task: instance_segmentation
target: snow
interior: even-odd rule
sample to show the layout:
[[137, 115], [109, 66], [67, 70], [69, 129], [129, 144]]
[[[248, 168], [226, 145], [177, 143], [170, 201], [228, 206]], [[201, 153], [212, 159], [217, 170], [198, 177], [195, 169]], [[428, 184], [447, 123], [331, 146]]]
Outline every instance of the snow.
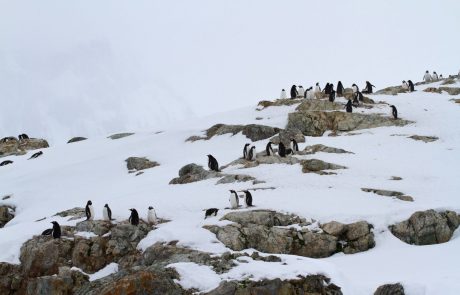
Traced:
[[105, 277], [118, 272], [119, 266], [117, 263], [110, 263], [103, 268], [96, 272], [92, 274], [85, 273], [82, 269], [76, 267], [72, 267], [71, 270], [78, 271], [89, 276], [89, 281], [94, 281]]
[[[14, 161], [13, 165], [0, 167], [0, 196], [12, 195], [0, 203], [16, 206], [15, 218], [0, 230], [0, 261], [19, 263], [19, 250], [24, 242], [51, 226], [50, 222], [56, 220], [62, 225], [74, 225], [80, 221], [54, 216], [58, 212], [75, 207], [84, 207], [88, 199], [92, 200], [96, 219], [102, 219], [103, 205], [108, 203], [117, 222], [129, 218], [129, 208], [136, 208], [145, 221], [149, 206], [153, 206], [159, 218], [171, 220], [160, 224], [139, 243], [138, 248], [144, 250], [156, 242], [179, 241], [178, 245], [219, 255], [229, 250], [210, 232], [201, 227], [212, 224], [223, 225], [228, 221], [219, 221], [220, 217], [229, 212], [229, 189], [241, 190], [252, 187], [275, 187], [275, 190], [258, 190], [252, 193], [256, 209], [270, 209], [294, 214], [323, 223], [333, 220], [346, 223], [365, 220], [373, 224], [377, 247], [368, 251], [351, 255], [338, 254], [320, 260], [279, 254], [283, 263], [271, 263], [244, 258], [237, 261], [237, 265], [227, 273], [217, 275], [210, 267], [188, 263], [171, 264], [180, 274], [180, 284], [186, 288], [195, 288], [202, 291], [211, 289], [223, 280], [285, 278], [320, 273], [329, 277], [348, 294], [371, 294], [380, 284], [398, 282], [404, 285], [408, 294], [457, 294], [460, 287], [459, 261], [460, 231], [456, 231], [451, 241], [440, 245], [420, 246], [407, 245], [396, 238], [388, 231], [387, 226], [406, 219], [415, 211], [428, 209], [460, 211], [458, 172], [460, 141], [458, 122], [460, 107], [450, 100], [454, 97], [447, 94], [428, 93], [421, 91], [430, 86], [439, 86], [440, 81], [429, 85], [416, 86], [416, 92], [394, 96], [370, 95], [374, 100], [396, 105], [401, 117], [416, 122], [403, 127], [385, 127], [355, 131], [355, 136], [319, 137], [306, 137], [306, 143], [299, 144], [301, 150], [306, 145], [321, 144], [345, 149], [355, 154], [338, 154], [320, 153], [299, 157], [303, 159], [313, 158], [345, 166], [337, 175], [302, 174], [300, 165], [265, 165], [243, 170], [237, 166], [225, 168], [224, 172], [248, 174], [267, 183], [255, 185], [244, 183], [215, 185], [216, 179], [183, 185], [168, 185], [169, 181], [176, 176], [180, 168], [189, 163], [196, 163], [207, 167], [207, 154], [213, 154], [221, 166], [241, 157], [244, 144], [251, 141], [241, 134], [217, 136], [208, 141], [184, 142], [190, 135], [198, 135], [216, 123], [239, 124], [264, 124], [277, 127], [285, 127], [287, 116], [296, 106], [268, 108], [258, 111], [255, 105], [173, 124], [164, 128], [154, 128], [117, 140], [108, 139], [106, 134], [71, 144], [56, 143], [44, 151], [43, 157], [28, 161], [29, 155], [4, 157]], [[124, 159], [131, 156], [144, 156], [161, 164], [137, 176], [128, 173]], [[360, 191], [364, 187], [400, 191], [415, 198], [413, 203]], [[426, 143], [406, 138], [414, 134], [440, 137], [436, 142]], [[369, 110], [358, 109], [364, 113], [380, 113], [390, 116], [390, 108], [383, 104]], [[91, 277], [96, 279], [116, 271], [116, 265], [111, 264]], [[220, 208], [217, 217], [204, 219], [204, 208]], [[259, 151], [265, 148], [267, 140], [253, 143]], [[401, 181], [390, 180], [391, 176], [403, 177]], [[93, 233], [78, 233], [89, 238]], [[449, 87], [460, 87], [458, 83]]]

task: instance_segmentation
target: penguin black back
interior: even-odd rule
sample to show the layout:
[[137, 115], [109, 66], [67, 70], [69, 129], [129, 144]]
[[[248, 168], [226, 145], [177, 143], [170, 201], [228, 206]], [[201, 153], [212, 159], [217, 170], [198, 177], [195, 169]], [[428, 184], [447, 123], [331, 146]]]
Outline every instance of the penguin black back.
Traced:
[[329, 94], [329, 100], [330, 102], [334, 102], [335, 101], [336, 91], [332, 90], [331, 90]]
[[337, 89], [336, 93], [338, 97], [342, 97], [343, 96], [343, 92], [344, 88], [341, 81], [339, 81], [337, 85]]
[[296, 98], [298, 93], [297, 88], [296, 90], [296, 85], [292, 85], [290, 92], [291, 98], [292, 99]]
[[219, 172], [219, 168], [217, 160], [211, 155], [210, 154], [206, 156], [208, 156], [208, 165], [209, 169], [214, 171]]
[[54, 239], [57, 239], [61, 237], [61, 229], [59, 224], [55, 221], [53, 221], [52, 224], [53, 224], [52, 235]]
[[266, 146], [266, 156], [270, 156], [273, 155], [273, 150], [271, 146], [272, 144], [272, 142], [268, 142]]
[[244, 191], [245, 195], [245, 198], [246, 204], [248, 207], [252, 207], [253, 205], [253, 201], [252, 194], [247, 190]]
[[112, 220], [112, 213], [110, 207], [109, 208], [108, 204], [107, 205], [106, 203], [104, 207], [106, 208], [109, 221], [110, 220]]
[[285, 157], [286, 155], [286, 149], [283, 143], [281, 142], [280, 141], [278, 148], [278, 153], [280, 157]]
[[10, 160], [6, 160], [2, 162], [1, 161], [0, 166], [3, 166], [8, 165], [13, 163], [14, 162]]
[[205, 213], [205, 220], [208, 217], [213, 215], [213, 213], [215, 217], [216, 216], [219, 210], [220, 209], [214, 208], [209, 208], [211, 209], [207, 209]]
[[398, 119], [398, 113], [396, 107], [393, 105], [389, 106], [392, 108], [392, 114], [394, 118], [394, 119]]
[[409, 91], [412, 92], [414, 91], [414, 85], [412, 81], [410, 80], [407, 81], [409, 85]]
[[248, 149], [248, 148], [250, 144], [248, 143], [246, 143], [243, 150], [243, 159], [247, 159]]
[[137, 226], [139, 223], [139, 217], [138, 213], [136, 209], [133, 208], [128, 210], [132, 211], [131, 212], [131, 216], [130, 214], [129, 220], [131, 224]]
[[88, 221], [91, 217], [91, 211], [89, 206], [93, 205], [92, 204], [92, 201], [90, 200], [88, 200], [85, 208], [85, 213]]
[[352, 101], [350, 100], [349, 99], [345, 107], [346, 108], [346, 112], [351, 113], [352, 113]]

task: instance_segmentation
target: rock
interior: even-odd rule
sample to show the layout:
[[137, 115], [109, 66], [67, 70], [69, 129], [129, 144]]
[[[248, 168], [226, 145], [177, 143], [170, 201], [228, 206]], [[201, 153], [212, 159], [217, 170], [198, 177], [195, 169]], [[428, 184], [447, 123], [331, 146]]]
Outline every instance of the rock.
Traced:
[[295, 99], [278, 99], [274, 101], [270, 101], [264, 100], [259, 102], [257, 106], [262, 107], [257, 109], [260, 110], [272, 106], [288, 106], [300, 103], [302, 101]]
[[106, 255], [108, 245], [109, 237], [92, 237], [88, 239], [76, 236], [75, 239], [75, 245], [72, 252], [72, 264], [87, 273], [93, 273], [103, 268], [107, 265], [115, 259], [110, 255]]
[[199, 181], [217, 177], [221, 176], [222, 174], [218, 172], [205, 170], [201, 165], [193, 164], [188, 164], [182, 167], [179, 171], [179, 177], [172, 179], [168, 184], [185, 184]]
[[305, 142], [305, 137], [299, 129], [288, 129], [286, 130], [281, 130], [279, 131], [279, 135], [277, 135], [271, 138], [270, 141], [277, 145], [281, 142], [287, 147], [289, 147], [291, 142], [291, 139], [295, 139], [298, 143], [302, 143]]
[[265, 156], [266, 152], [264, 151], [258, 153], [255, 161], [248, 161], [242, 158], [235, 160], [228, 164], [221, 167], [221, 169], [224, 169], [230, 166], [238, 165], [242, 165], [244, 169], [245, 168], [251, 168], [256, 167], [262, 164], [285, 164], [292, 165], [296, 164], [300, 162], [300, 160], [295, 157], [290, 156], [284, 157], [279, 157], [278, 155], [270, 156]]
[[339, 236], [343, 234], [345, 231], [345, 225], [339, 222], [333, 221], [330, 222], [325, 224], [324, 223], [321, 227], [325, 233], [335, 236]]
[[119, 134], [114, 134], [106, 138], [109, 138], [113, 140], [119, 139], [133, 135], [135, 133], [117, 133]]
[[55, 216], [66, 217], [70, 216], [73, 217], [68, 220], [73, 220], [82, 218], [86, 217], [85, 210], [85, 208], [79, 207], [74, 207], [74, 208], [63, 211], [55, 214]]
[[454, 78], [447, 78], [440, 84], [442, 85], [446, 85], [455, 84], [456, 82]]
[[404, 289], [402, 285], [399, 283], [395, 283], [397, 284], [386, 284], [379, 287], [377, 289], [374, 293], [374, 295], [405, 295]]
[[54, 239], [49, 236], [35, 236], [22, 245], [20, 252], [20, 260], [23, 274], [28, 277], [36, 277], [56, 274], [60, 266], [70, 266], [74, 241], [67, 239]]
[[86, 140], [88, 139], [84, 137], [74, 137], [70, 139], [67, 143], [67, 144]]
[[369, 188], [361, 188], [362, 191], [367, 192], [371, 192], [381, 196], [392, 197], [405, 201], [414, 201], [412, 197], [405, 195], [401, 192], [395, 191], [386, 190]]
[[110, 221], [98, 220], [86, 220], [76, 224], [75, 230], [78, 232], [92, 232], [97, 235], [102, 236], [108, 233], [114, 225], [109, 222]]
[[333, 153], [348, 153], [352, 154], [352, 152], [347, 151], [343, 149], [338, 148], [330, 147], [320, 144], [315, 144], [317, 145], [307, 146], [305, 147], [303, 151], [299, 151], [298, 155], [299, 154], [304, 155], [314, 154], [318, 152]]
[[323, 170], [327, 170], [347, 169], [347, 167], [330, 163], [322, 161], [323, 160], [314, 159], [311, 159], [307, 160], [302, 160], [300, 163], [302, 167], [302, 172], [305, 173], [309, 173], [311, 172], [319, 174], [331, 174]]
[[0, 228], [4, 227], [8, 222], [14, 218], [14, 208], [10, 206], [5, 205], [1, 205], [3, 206], [0, 206]]
[[130, 170], [134, 170], [138, 171], [147, 169], [155, 167], [160, 165], [160, 164], [154, 161], [153, 162], [144, 157], [130, 157], [125, 160], [126, 163], [127, 161], [127, 169]]
[[304, 100], [298, 107], [297, 105], [296, 111], [317, 111], [336, 110], [340, 110], [344, 109], [344, 105], [340, 104], [326, 100]]
[[23, 279], [19, 265], [15, 265], [4, 262], [0, 262], [0, 294], [16, 294], [20, 287]]
[[439, 87], [439, 90], [447, 92], [450, 95], [459, 95], [460, 93], [460, 88], [458, 87]]
[[206, 135], [204, 137], [194, 136], [190, 137], [185, 141], [208, 140], [217, 135], [230, 134], [234, 135], [240, 132], [252, 141], [256, 141], [269, 138], [278, 133], [282, 129], [273, 127], [261, 125], [254, 124], [244, 125], [234, 125], [216, 124], [205, 131]]
[[460, 217], [455, 212], [451, 211], [437, 212], [434, 210], [429, 210], [425, 211], [414, 212], [408, 220], [389, 226], [390, 231], [398, 238], [404, 242], [409, 244], [422, 245], [427, 245], [443, 243], [449, 241], [452, 236], [454, 231], [456, 230], [460, 223]]
[[377, 91], [373, 94], [378, 95], [396, 95], [400, 93], [407, 93], [408, 91], [403, 88], [401, 87], [403, 86], [391, 86], [393, 87], [388, 87]]
[[395, 176], [391, 176], [390, 180], [394, 180], [398, 181], [404, 179], [401, 177]]
[[122, 224], [118, 224], [111, 229], [111, 237], [107, 244], [106, 254], [119, 258], [129, 254], [137, 253], [137, 245], [147, 234], [150, 230], [149, 226], [141, 222], [138, 226], [136, 226], [126, 223], [125, 224], [121, 223]]
[[228, 220], [246, 226], [249, 224], [253, 224], [262, 225], [269, 227], [278, 226], [286, 226], [294, 224], [309, 225], [305, 219], [292, 214], [287, 214], [279, 213], [275, 211], [267, 210], [250, 210], [252, 211], [234, 212], [230, 212], [220, 219], [223, 220]]
[[45, 276], [32, 279], [27, 282], [26, 295], [34, 295], [41, 294], [39, 295], [56, 294], [66, 294], [70, 295], [73, 294], [84, 285], [89, 282], [89, 277], [86, 275], [78, 271], [71, 270], [67, 267], [63, 267], [59, 269], [59, 274], [51, 276]]
[[24, 155], [27, 151], [32, 150], [40, 149], [49, 147], [48, 141], [41, 139], [29, 138], [31, 139], [20, 139], [22, 140], [13, 139], [6, 142], [0, 142], [0, 157], [10, 156], [11, 155]]
[[170, 264], [181, 262], [193, 262], [198, 264], [209, 265], [211, 260], [211, 256], [207, 253], [180, 247], [175, 246], [177, 245], [157, 243], [147, 248], [143, 253], [141, 261], [141, 265], [148, 266], [154, 265], [157, 267], [164, 267]]
[[460, 99], [450, 99], [450, 101], [453, 101], [455, 103], [460, 104]]
[[422, 141], [426, 143], [435, 141], [439, 139], [438, 137], [434, 136], [425, 136], [414, 135], [407, 137], [410, 138], [414, 140], [417, 140]]
[[320, 111], [299, 111], [288, 114], [288, 123], [286, 129], [299, 129], [305, 136], [322, 136], [326, 130], [339, 131], [349, 131], [387, 126], [403, 126], [412, 122], [400, 119], [394, 120], [393, 118], [381, 116], [377, 114], [369, 114], [351, 113], [335, 111], [328, 112]]
[[425, 89], [422, 91], [427, 92], [442, 94], [440, 93], [443, 92], [439, 89], [435, 87], [429, 87]]
[[216, 182], [216, 184], [225, 184], [239, 182], [243, 182], [254, 181], [257, 179], [253, 177], [248, 175], [227, 175], [225, 176]]
[[296, 295], [300, 294], [313, 295], [319, 294], [336, 295], [342, 295], [341, 288], [332, 283], [328, 278], [322, 275], [309, 275], [305, 277], [300, 275], [297, 279], [287, 280], [275, 279], [271, 280], [251, 281], [249, 280], [244, 282], [230, 281], [223, 281], [219, 286], [219, 287], [205, 294], [208, 295], [286, 295]]
[[345, 245], [343, 248], [343, 252], [346, 254], [352, 254], [362, 252], [372, 248], [375, 246], [374, 235], [371, 231], [372, 227], [373, 226], [364, 221], [361, 221], [346, 225], [346, 231], [345, 229], [346, 241]]

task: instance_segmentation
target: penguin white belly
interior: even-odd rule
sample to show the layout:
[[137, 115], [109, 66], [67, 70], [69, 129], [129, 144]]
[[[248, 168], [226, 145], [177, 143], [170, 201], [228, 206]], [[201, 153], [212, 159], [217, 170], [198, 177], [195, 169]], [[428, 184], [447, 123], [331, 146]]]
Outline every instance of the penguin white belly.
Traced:
[[230, 204], [232, 209], [237, 209], [238, 207], [238, 201], [237, 197], [233, 194], [232, 195], [230, 198]]
[[304, 89], [302, 88], [301, 87], [298, 91], [298, 97], [304, 97]]
[[256, 149], [254, 148], [252, 152], [252, 153], [251, 157], [252, 155], [251, 160], [254, 161], [256, 160]]
[[89, 220], [94, 220], [94, 210], [92, 206], [89, 206], [90, 216]]
[[409, 88], [410, 87], [406, 84], [402, 84], [402, 88], [405, 90], [408, 90]]
[[157, 223], [157, 219], [156, 214], [154, 210], [154, 209], [150, 210], [149, 209], [148, 216], [148, 222], [151, 224], [155, 224]]
[[313, 99], [314, 98], [314, 94], [313, 90], [309, 90], [311, 91], [307, 91], [307, 95], [306, 98], [309, 99]]
[[103, 220], [109, 221], [110, 219], [108, 213], [108, 211], [106, 207], [104, 207], [103, 210]]
[[284, 91], [282, 91], [280, 97], [282, 99], [286, 99], [287, 97], [286, 92]]

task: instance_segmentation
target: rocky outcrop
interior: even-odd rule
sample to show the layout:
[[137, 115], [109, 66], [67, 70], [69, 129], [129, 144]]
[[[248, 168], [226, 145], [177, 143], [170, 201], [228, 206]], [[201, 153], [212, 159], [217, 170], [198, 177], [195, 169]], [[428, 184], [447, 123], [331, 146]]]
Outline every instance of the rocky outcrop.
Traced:
[[21, 273], [20, 266], [11, 264], [4, 262], [0, 262], [0, 294], [10, 295], [16, 294], [21, 287], [23, 279]]
[[298, 107], [297, 105], [296, 111], [322, 111], [341, 110], [345, 107], [341, 104], [340, 104], [326, 100], [304, 100]]
[[288, 106], [300, 103], [302, 101], [295, 99], [279, 99], [272, 101], [264, 100], [259, 102], [257, 110], [261, 110], [267, 108], [271, 106]]
[[0, 206], [0, 228], [4, 227], [6, 224], [7, 223], [14, 218], [14, 207], [9, 206], [5, 205], [1, 205], [3, 206]]
[[389, 117], [384, 117], [377, 114], [369, 114], [351, 113], [334, 111], [330, 112], [316, 111], [300, 111], [298, 112], [290, 113], [288, 116], [288, 123], [286, 129], [299, 129], [305, 136], [322, 136], [326, 130], [339, 131], [349, 131], [387, 126], [403, 126], [412, 122], [400, 119], [395, 120]]
[[345, 153], [353, 154], [353, 153], [340, 148], [336, 148], [327, 146], [320, 144], [315, 144], [317, 145], [307, 146], [304, 149], [304, 150], [298, 152], [298, 154], [303, 155], [305, 155], [314, 154], [318, 152], [331, 153], [336, 153], [340, 154]]
[[335, 173], [331, 172], [326, 172], [325, 170], [347, 169], [347, 167], [331, 163], [325, 162], [321, 160], [315, 159], [307, 159], [309, 160], [304, 160], [300, 161], [300, 163], [302, 167], [302, 172], [305, 173], [314, 173], [322, 175], [336, 174]]
[[205, 131], [205, 136], [193, 136], [185, 140], [192, 142], [198, 140], [208, 140], [217, 135], [230, 134], [234, 135], [240, 132], [252, 141], [256, 141], [266, 139], [271, 137], [278, 133], [282, 129], [263, 125], [252, 124], [246, 125], [235, 125], [217, 124]]
[[256, 178], [253, 177], [248, 175], [226, 175], [216, 182], [216, 184], [226, 184], [230, 183], [241, 182], [256, 181]]
[[74, 137], [70, 139], [67, 143], [68, 144], [77, 142], [87, 140], [87, 138], [83, 137]]
[[66, 217], [71, 217], [67, 220], [72, 220], [79, 219], [85, 217], [86, 217], [85, 208], [79, 207], [75, 207], [71, 209], [56, 213], [55, 216]]
[[420, 211], [416, 212], [407, 220], [396, 224], [389, 227], [390, 231], [398, 238], [404, 242], [409, 244], [422, 245], [428, 245], [448, 242], [459, 225], [460, 223], [460, 218], [455, 212], [451, 211], [437, 212], [434, 210], [429, 210], [425, 211]]
[[396, 95], [402, 93], [408, 93], [408, 90], [405, 89], [401, 86], [391, 86], [393, 87], [388, 87], [377, 91], [373, 94], [380, 95]]
[[306, 228], [299, 230], [293, 228], [285, 227], [294, 224], [307, 225], [306, 221], [299, 217], [263, 210], [258, 210], [253, 212], [233, 212], [224, 216], [221, 220], [225, 220], [234, 221], [235, 223], [221, 227], [213, 225], [203, 227], [216, 234], [217, 239], [232, 250], [239, 251], [245, 249], [252, 248], [266, 253], [289, 254], [315, 258], [329, 257], [335, 253], [342, 251], [348, 254], [364, 251], [370, 248], [374, 247], [374, 237], [369, 224], [365, 222], [358, 222], [353, 224], [343, 225], [343, 229], [333, 235], [325, 232], [321, 233], [314, 232]]
[[271, 142], [277, 145], [281, 142], [287, 147], [289, 147], [291, 142], [291, 139], [295, 139], [298, 143], [302, 143], [305, 142], [305, 137], [300, 130], [296, 129], [287, 129], [285, 130], [280, 130], [278, 135], [275, 136], [270, 139]]
[[130, 157], [125, 160], [127, 164], [127, 169], [130, 171], [138, 171], [147, 169], [155, 167], [161, 165], [155, 161], [151, 161], [144, 157]]
[[386, 284], [379, 287], [377, 289], [374, 293], [374, 295], [405, 295], [404, 289], [402, 285], [399, 283], [395, 283], [397, 284]]
[[425, 89], [422, 91], [427, 92], [437, 93], [441, 94], [443, 91], [448, 93], [450, 95], [456, 95], [460, 94], [460, 88], [458, 87], [438, 87], [440, 88], [433, 87], [429, 87]]
[[57, 275], [39, 277], [31, 279], [27, 282], [26, 291], [26, 295], [40, 295], [51, 294], [70, 295], [75, 294], [75, 292], [83, 286], [88, 283], [88, 276], [78, 271], [69, 269], [68, 267], [60, 267]]
[[205, 294], [208, 295], [266, 295], [297, 295], [301, 294], [310, 295], [322, 294], [333, 295], [342, 295], [341, 288], [332, 283], [330, 279], [322, 275], [309, 275], [305, 277], [301, 276], [297, 279], [287, 280], [275, 279], [271, 280], [251, 281], [240, 282], [234, 281], [225, 281], [220, 284], [219, 287]]
[[17, 140], [16, 138], [4, 142], [0, 142], [0, 157], [3, 157], [13, 155], [24, 155], [27, 151], [32, 150], [40, 149], [50, 147], [47, 141], [43, 139], [36, 139], [34, 138]]
[[453, 101], [455, 103], [460, 104], [460, 99], [450, 99], [450, 101]]
[[392, 197], [394, 197], [400, 200], [404, 201], [408, 201], [412, 202], [414, 201], [412, 197], [410, 196], [404, 195], [404, 193], [396, 191], [384, 190], [380, 189], [366, 188], [361, 188], [362, 191], [367, 192], [371, 192], [381, 196]]
[[119, 139], [133, 135], [135, 134], [133, 133], [117, 133], [119, 134], [114, 134], [110, 136], [106, 137], [111, 139], [114, 140]]
[[426, 143], [435, 141], [439, 139], [438, 137], [434, 136], [425, 136], [413, 135], [408, 137], [409, 138], [414, 139], [412, 140], [422, 141]]
[[294, 157], [289, 156], [285, 157], [281, 157], [277, 155], [269, 156], [265, 156], [265, 151], [258, 153], [256, 157], [256, 160], [252, 161], [249, 161], [241, 158], [233, 161], [226, 165], [222, 166], [222, 170], [230, 166], [238, 165], [242, 165], [243, 167], [241, 168], [251, 168], [256, 167], [262, 164], [285, 164], [292, 165], [296, 164], [300, 162], [300, 160]]

